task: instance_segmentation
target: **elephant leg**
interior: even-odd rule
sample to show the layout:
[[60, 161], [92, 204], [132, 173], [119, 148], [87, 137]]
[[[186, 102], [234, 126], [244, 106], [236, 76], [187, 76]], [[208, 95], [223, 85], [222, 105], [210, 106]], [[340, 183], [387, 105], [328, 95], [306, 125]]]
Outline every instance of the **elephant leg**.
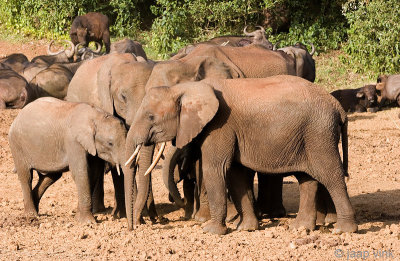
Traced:
[[77, 220], [81, 223], [96, 223], [95, 219], [91, 212], [92, 206], [91, 180], [89, 176], [90, 170], [88, 165], [88, 161], [86, 155], [86, 151], [84, 151], [82, 147], [78, 145], [71, 144], [68, 153], [69, 158], [70, 162], [69, 166], [77, 188], [78, 199], [78, 203]]
[[298, 180], [299, 184], [300, 196], [299, 210], [295, 220], [291, 225], [296, 228], [304, 227], [311, 230], [315, 229], [317, 213], [316, 212], [316, 195], [318, 187], [318, 182], [308, 175], [304, 173], [299, 173], [295, 175]]
[[119, 175], [116, 168], [112, 168], [111, 171], [113, 181], [114, 191], [114, 205], [111, 215], [115, 218], [121, 218], [126, 217], [125, 201], [124, 182], [124, 178], [123, 174]]
[[89, 173], [88, 173], [90, 181], [91, 187], [91, 195], [92, 209], [92, 213], [97, 213], [105, 211], [104, 196], [104, 174], [105, 164], [103, 160], [99, 158], [90, 156], [88, 158], [89, 169]]
[[324, 151], [313, 150], [313, 159], [311, 163], [311, 168], [312, 176], [316, 178], [328, 191], [334, 203], [335, 208], [337, 212], [337, 220], [336, 227], [334, 231], [335, 233], [348, 232], [357, 232], [357, 225], [355, 222], [355, 217], [354, 210], [349, 199], [345, 182], [345, 175], [340, 155], [338, 150], [333, 148], [325, 148]]
[[199, 207], [194, 216], [194, 220], [195, 220], [202, 223], [207, 221], [211, 219], [210, 208], [209, 204], [208, 203], [207, 191], [205, 185], [204, 186], [204, 181], [202, 177], [202, 169], [200, 168], [201, 162], [202, 161], [198, 160], [196, 162], [196, 178], [197, 182], [196, 186], [199, 193]]
[[53, 184], [59, 179], [61, 178], [62, 174], [62, 172], [50, 173], [46, 175], [44, 175], [37, 171], [38, 175], [39, 175], [39, 179], [37, 183], [32, 192], [35, 206], [36, 210], [39, 211], [39, 204], [40, 200], [47, 188]]
[[283, 205], [282, 194], [283, 180], [283, 176], [277, 175], [268, 175], [261, 173], [257, 173], [258, 181], [258, 194], [256, 204], [259, 216], [261, 217], [263, 214], [267, 214], [271, 218], [275, 218], [282, 217], [286, 215], [286, 211]]
[[240, 220], [237, 229], [242, 230], [252, 231], [258, 229], [258, 220], [256, 216], [253, 208], [254, 204], [253, 189], [252, 191], [254, 172], [251, 170], [246, 168], [240, 164], [234, 163], [227, 173], [228, 187], [229, 193], [231, 194], [232, 200], [240, 216]]
[[6, 109], [7, 108], [6, 103], [3, 99], [0, 98], [0, 109]]
[[316, 223], [317, 225], [321, 225], [335, 223], [337, 219], [335, 207], [331, 197], [330, 197], [329, 193], [323, 185], [319, 183], [318, 185], [317, 196], [317, 219]]
[[16, 166], [18, 175], [18, 179], [19, 179], [23, 194], [24, 204], [25, 214], [29, 216], [38, 216], [38, 213], [34, 203], [34, 200], [32, 190], [32, 183], [33, 169], [23, 168]]
[[190, 219], [194, 211], [194, 206], [195, 180], [185, 178], [183, 181], [183, 188], [185, 203], [185, 209], [184, 207], [185, 213], [185, 219]]

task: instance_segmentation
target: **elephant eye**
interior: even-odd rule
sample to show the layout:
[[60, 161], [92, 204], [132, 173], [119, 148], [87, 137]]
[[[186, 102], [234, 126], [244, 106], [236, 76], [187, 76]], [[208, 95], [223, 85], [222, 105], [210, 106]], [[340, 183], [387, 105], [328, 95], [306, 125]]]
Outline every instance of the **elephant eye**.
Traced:
[[113, 142], [112, 141], [108, 141], [108, 146], [112, 147], [113, 146]]
[[150, 114], [149, 113], [148, 118], [150, 121], [154, 121], [154, 115]]
[[120, 95], [120, 100], [125, 103], [126, 103], [126, 99], [127, 100], [125, 95], [122, 93]]

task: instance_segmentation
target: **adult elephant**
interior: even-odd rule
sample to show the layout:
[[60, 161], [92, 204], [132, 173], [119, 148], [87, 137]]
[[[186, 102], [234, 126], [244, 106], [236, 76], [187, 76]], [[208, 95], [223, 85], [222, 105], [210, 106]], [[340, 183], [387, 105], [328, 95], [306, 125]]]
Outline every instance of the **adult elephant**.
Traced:
[[[126, 53], [122, 54], [111, 54], [99, 57], [85, 62], [76, 72], [69, 85], [66, 100], [71, 101], [80, 101], [89, 103], [101, 108], [111, 114], [115, 115], [124, 120], [127, 127], [132, 123], [133, 119], [145, 93], [145, 86], [153, 68], [153, 64], [145, 61], [140, 62], [131, 54]], [[129, 230], [140, 223], [141, 213], [149, 194], [150, 183], [150, 179], [149, 175], [145, 176], [144, 174], [151, 164], [154, 150], [154, 146], [146, 146], [141, 153], [138, 163], [140, 166], [138, 173], [137, 186], [137, 197], [134, 202], [134, 181], [136, 172], [134, 166], [123, 166], [123, 170], [124, 176], [123, 180], [117, 175], [115, 170], [112, 170], [116, 196], [116, 205], [113, 211], [115, 215], [122, 215], [126, 210]], [[154, 219], [156, 215], [151, 192], [148, 201], [152, 202], [150, 215]], [[130, 153], [131, 141], [126, 144], [127, 153]], [[129, 130], [128, 137], [133, 136]]]
[[[210, 206], [211, 219], [204, 227], [204, 231], [223, 235], [228, 231], [225, 225], [226, 209], [226, 180], [229, 180], [229, 187], [235, 205], [241, 216], [242, 221], [239, 228], [247, 230], [258, 229], [258, 222], [254, 214], [246, 173], [250, 169], [273, 175], [281, 173], [303, 173], [300, 187], [310, 182], [323, 184], [331, 195], [338, 214], [338, 219], [335, 232], [353, 232], [357, 230], [353, 210], [347, 192], [345, 181], [345, 169], [342, 163], [338, 147], [340, 135], [347, 141], [347, 117], [339, 102], [322, 88], [298, 77], [281, 75], [262, 79], [235, 79], [227, 80], [211, 79], [200, 82], [179, 84], [172, 87], [156, 87], [148, 90], [139, 109], [131, 128], [135, 132], [134, 143], [139, 146], [174, 140], [179, 149], [197, 139], [201, 150], [203, 176]], [[310, 223], [315, 223], [316, 216], [311, 216], [298, 224], [308, 227]], [[347, 143], [343, 142], [343, 151], [347, 151]], [[315, 196], [306, 200], [315, 202]], [[315, 210], [315, 204], [310, 204], [311, 207]]]
[[140, 42], [125, 38], [125, 39], [115, 42], [111, 44], [110, 53], [132, 53], [136, 55], [136, 56], [140, 56], [147, 60], [147, 56]]
[[[191, 53], [180, 59], [161, 62], [155, 65], [146, 87], [147, 88], [158, 86], [171, 86], [175, 84], [190, 81], [197, 81], [208, 78], [219, 78], [223, 79], [232, 78], [262, 78], [280, 74], [289, 75], [296, 75], [295, 61], [287, 54], [283, 52], [276, 52], [258, 45], [250, 45], [243, 47], [215, 46], [208, 45], [199, 45]], [[264, 175], [259, 177], [261, 187], [270, 186], [274, 190], [259, 189], [261, 197], [257, 205], [262, 213], [266, 213], [271, 216], [278, 217], [284, 216], [286, 213], [282, 203], [282, 177], [275, 178]], [[173, 181], [173, 176], [172, 174], [166, 183], [172, 197], [178, 206], [182, 206], [182, 202]], [[200, 208], [198, 212], [195, 216], [195, 220], [205, 220], [210, 216], [206, 210], [207, 206], [204, 200], [200, 200]], [[175, 156], [169, 155], [167, 159], [178, 159], [183, 157], [180, 154]], [[182, 152], [172, 148], [168, 154], [180, 153]], [[271, 205], [267, 199], [271, 197], [277, 200]], [[174, 166], [175, 163], [166, 163], [164, 164]], [[201, 207], [203, 201], [205, 208]]]

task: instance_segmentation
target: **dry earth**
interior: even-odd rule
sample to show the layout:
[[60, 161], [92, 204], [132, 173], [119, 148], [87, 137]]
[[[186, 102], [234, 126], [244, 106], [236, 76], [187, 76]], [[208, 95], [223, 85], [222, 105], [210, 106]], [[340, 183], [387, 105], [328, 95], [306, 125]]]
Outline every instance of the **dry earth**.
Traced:
[[[127, 231], [126, 219], [114, 220], [110, 214], [113, 201], [113, 192], [111, 176], [107, 175], [105, 179], [105, 201], [108, 208], [106, 213], [96, 215], [97, 223], [90, 225], [79, 225], [74, 218], [77, 204], [76, 189], [71, 176], [67, 173], [47, 191], [41, 201], [40, 216], [37, 220], [24, 218], [22, 194], [17, 176], [13, 171], [13, 160], [8, 146], [7, 135], [9, 127], [20, 110], [4, 110], [0, 112], [0, 260], [183, 260], [370, 260], [400, 260], [400, 121], [397, 117], [400, 107], [372, 114], [368, 113], [349, 115], [349, 172], [351, 177], [347, 184], [359, 227], [359, 233], [336, 235], [331, 234], [331, 228], [321, 228], [317, 231], [293, 230], [288, 227], [294, 219], [298, 208], [298, 185], [292, 177], [285, 178], [284, 193], [284, 204], [289, 214], [287, 218], [273, 219], [264, 218], [260, 223], [261, 229], [254, 232], [239, 232], [234, 230], [233, 224], [229, 224], [230, 232], [225, 237], [202, 233], [201, 225], [193, 221], [182, 221], [183, 211], [168, 202], [167, 191], [162, 184], [159, 167], [153, 175], [153, 184], [158, 212], [170, 220], [167, 224], [152, 224], [147, 220], [147, 224], [134, 231]], [[28, 43], [24, 51], [30, 58], [45, 51], [42, 43]], [[0, 55], [16, 52], [15, 44], [0, 41]]]

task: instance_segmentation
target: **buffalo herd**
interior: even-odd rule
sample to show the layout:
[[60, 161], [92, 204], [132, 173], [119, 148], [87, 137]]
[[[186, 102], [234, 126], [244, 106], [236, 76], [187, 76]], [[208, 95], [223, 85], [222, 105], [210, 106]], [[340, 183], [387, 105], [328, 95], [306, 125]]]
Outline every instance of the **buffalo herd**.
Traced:
[[[341, 89], [328, 93], [313, 83], [316, 77], [316, 68], [314, 59], [315, 47], [311, 44], [311, 52], [301, 43], [279, 48], [268, 40], [264, 28], [259, 26], [252, 33], [245, 27], [241, 36], [220, 36], [203, 42], [191, 44], [177, 51], [166, 61], [149, 60], [139, 41], [125, 39], [111, 43], [108, 17], [102, 14], [93, 12], [74, 18], [69, 32], [71, 40], [65, 40], [67, 47], [54, 51], [55, 40], [50, 42], [47, 55], [41, 55], [29, 60], [23, 53], [15, 53], [0, 59], [0, 109], [23, 108], [10, 129], [9, 141], [19, 179], [23, 190], [25, 212], [29, 215], [38, 215], [39, 201], [45, 190], [67, 170], [71, 171], [78, 190], [78, 221], [83, 222], [96, 222], [91, 213], [104, 209], [103, 174], [112, 171], [115, 193], [114, 217], [127, 217], [129, 230], [143, 223], [142, 213], [145, 209], [153, 222], [165, 219], [157, 214], [152, 191], [150, 174], [163, 152], [165, 142], [153, 162], [157, 143], [171, 141], [163, 166], [162, 175], [170, 194], [169, 200], [185, 210], [185, 217], [208, 223], [203, 227], [207, 233], [226, 234], [225, 220], [239, 219], [237, 229], [254, 230], [258, 228], [257, 218], [262, 216], [279, 217], [286, 215], [282, 200], [283, 176], [294, 175], [300, 183], [300, 207], [294, 226], [315, 229], [316, 224], [337, 223], [336, 232], [355, 232], [354, 213], [349, 202], [344, 180], [347, 175], [347, 123], [346, 112], [375, 112], [394, 103], [400, 106], [400, 75], [380, 75], [376, 84], [368, 84], [357, 89]], [[317, 158], [338, 170], [325, 175], [323, 169], [318, 167]], [[32, 170], [38, 171], [39, 183], [32, 189]], [[254, 197], [253, 186], [255, 174], [258, 178], [258, 197]], [[183, 180], [183, 199], [176, 187]], [[342, 158], [338, 151], [339, 138], [342, 145]], [[89, 42], [95, 42], [96, 48], [89, 48]], [[279, 135], [274, 138], [268, 135], [268, 131]], [[262, 151], [266, 146], [275, 152]], [[226, 207], [222, 199], [228, 199]], [[266, 119], [275, 126], [269, 126]]]

